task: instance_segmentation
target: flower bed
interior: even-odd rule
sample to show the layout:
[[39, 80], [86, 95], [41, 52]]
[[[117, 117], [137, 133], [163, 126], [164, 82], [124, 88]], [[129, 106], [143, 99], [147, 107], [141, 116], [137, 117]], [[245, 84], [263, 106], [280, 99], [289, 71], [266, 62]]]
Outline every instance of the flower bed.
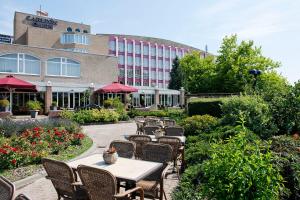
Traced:
[[72, 132], [65, 129], [64, 127], [52, 128], [34, 127], [34, 128], [23, 131], [20, 136], [14, 136], [6, 138], [1, 136], [0, 141], [0, 170], [7, 169], [11, 169], [31, 164], [38, 164], [41, 162], [41, 158], [51, 155], [56, 155], [70, 146], [80, 145], [85, 136], [82, 132]]

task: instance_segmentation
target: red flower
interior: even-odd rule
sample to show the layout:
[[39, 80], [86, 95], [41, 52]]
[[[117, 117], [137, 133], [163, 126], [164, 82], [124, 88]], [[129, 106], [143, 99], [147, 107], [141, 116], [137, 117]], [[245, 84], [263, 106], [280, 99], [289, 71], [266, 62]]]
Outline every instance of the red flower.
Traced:
[[33, 128], [34, 131], [39, 131], [41, 129], [38, 127]]
[[17, 162], [16, 159], [12, 159], [14, 160], [11, 160], [11, 163], [14, 165], [16, 165]]
[[9, 148], [14, 152], [18, 151], [17, 150], [17, 148], [11, 147]]
[[35, 140], [33, 143], [32, 141], [32, 145], [36, 145], [36, 144]]
[[36, 157], [37, 155], [37, 153], [36, 152], [32, 152], [31, 155], [31, 157]]
[[74, 138], [75, 137], [77, 139], [82, 139], [86, 136], [82, 133], [78, 133], [80, 134], [75, 134]]
[[7, 154], [7, 151], [5, 149], [1, 148], [0, 149], [0, 153], [5, 154]]

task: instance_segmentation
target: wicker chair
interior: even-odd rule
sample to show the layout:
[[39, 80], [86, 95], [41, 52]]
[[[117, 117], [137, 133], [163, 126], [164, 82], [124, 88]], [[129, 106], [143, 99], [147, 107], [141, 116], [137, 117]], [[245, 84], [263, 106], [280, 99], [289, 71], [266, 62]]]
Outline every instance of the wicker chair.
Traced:
[[143, 147], [143, 151], [142, 160], [157, 162], [163, 163], [163, 166], [158, 170], [153, 173], [149, 176], [142, 180], [138, 182], [137, 181], [137, 186], [141, 187], [143, 188], [145, 193], [145, 197], [156, 198], [160, 198], [158, 199], [162, 200], [164, 195], [166, 200], [166, 197], [163, 186], [164, 184], [164, 178], [168, 169], [168, 162], [172, 160], [172, 148], [169, 144], [164, 144], [148, 143]]
[[133, 119], [137, 122], [138, 121], [144, 121], [146, 119], [142, 116], [137, 116]]
[[[14, 198], [15, 188], [14, 184], [12, 183], [8, 180], [2, 176], [0, 176], [0, 200], [13, 200]], [[22, 194], [20, 194], [14, 199], [16, 200], [30, 200], [29, 198]]]
[[30, 200], [28, 197], [22, 194], [18, 195], [15, 199], [16, 200]]
[[165, 130], [166, 136], [184, 136], [184, 129], [181, 127], [166, 127]]
[[117, 194], [117, 182], [115, 177], [109, 172], [105, 170], [82, 165], [79, 165], [77, 169], [81, 180], [84, 186], [88, 192], [89, 199], [92, 200], [102, 200], [131, 199], [130, 195], [134, 192], [139, 192], [140, 196], [140, 199], [143, 200], [144, 198], [144, 193], [142, 188], [138, 187], [128, 190], [121, 194]]
[[154, 132], [162, 127], [156, 126], [145, 126], [144, 129], [144, 134], [147, 135], [154, 135]]
[[180, 154], [179, 149], [181, 146], [181, 140], [178, 138], [170, 136], [161, 136], [163, 137], [159, 137], [157, 141], [158, 143], [167, 144], [171, 146], [173, 151], [172, 153], [173, 165], [173, 172], [175, 172], [175, 167], [178, 176], [178, 180], [180, 178], [178, 165], [177, 164], [177, 160]]
[[136, 134], [143, 134], [144, 130], [143, 127], [144, 129], [144, 123], [139, 121], [136, 121], [137, 129]]
[[128, 140], [134, 142], [136, 145], [135, 157], [137, 158], [141, 158], [142, 154], [142, 149], [144, 145], [152, 141], [151, 137], [146, 135], [133, 135], [129, 136]]
[[110, 143], [110, 147], [114, 147], [117, 150], [118, 156], [126, 158], [132, 158], [135, 154], [135, 152], [136, 146], [134, 142], [128, 141], [119, 140], [115, 140]]
[[80, 199], [88, 199], [88, 197], [86, 191], [82, 188], [82, 184], [79, 182], [77, 182], [77, 178], [76, 173], [73, 172], [73, 171], [66, 163], [49, 159], [43, 158], [42, 163], [47, 173], [46, 179], [52, 180], [51, 181], [58, 195], [58, 199], [64, 198], [65, 199], [79, 200]]
[[164, 119], [163, 122], [165, 127], [172, 127], [176, 126], [176, 121], [172, 119]]

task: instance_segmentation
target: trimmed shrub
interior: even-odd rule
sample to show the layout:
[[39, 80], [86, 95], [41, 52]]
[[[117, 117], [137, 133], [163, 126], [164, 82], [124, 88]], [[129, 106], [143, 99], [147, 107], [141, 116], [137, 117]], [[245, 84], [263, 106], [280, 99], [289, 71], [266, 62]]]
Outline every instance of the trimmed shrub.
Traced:
[[270, 110], [269, 106], [261, 97], [257, 96], [241, 96], [237, 97], [233, 97], [224, 101], [221, 107], [223, 113], [222, 124], [227, 125], [235, 126], [241, 124], [260, 136], [262, 138], [267, 138], [277, 133], [278, 130], [272, 119], [272, 114]]
[[118, 121], [120, 116], [116, 111], [108, 109], [99, 109], [101, 110], [96, 109], [93, 109], [89, 110], [80, 110], [76, 112], [69, 111], [67, 110], [63, 110], [60, 115], [63, 118], [65, 118], [76, 122], [82, 124], [100, 122], [116, 122]]
[[194, 115], [196, 116], [189, 117], [182, 120], [181, 125], [184, 128], [186, 137], [187, 136], [194, 135], [198, 135], [204, 133], [208, 133], [214, 129], [219, 123], [218, 119], [212, 116], [208, 115]]
[[225, 98], [195, 98], [197, 99], [192, 99], [188, 104], [188, 114], [189, 116], [198, 115], [203, 115], [207, 114], [216, 117], [220, 117], [221, 115], [221, 110], [220, 106], [224, 100]]

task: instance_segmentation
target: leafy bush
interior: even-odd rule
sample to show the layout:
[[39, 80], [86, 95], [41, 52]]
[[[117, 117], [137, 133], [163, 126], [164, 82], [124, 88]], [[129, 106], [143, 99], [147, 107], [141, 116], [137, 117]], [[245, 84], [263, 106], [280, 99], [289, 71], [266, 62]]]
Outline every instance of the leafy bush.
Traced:
[[224, 101], [221, 107], [223, 114], [222, 123], [226, 125], [230, 125], [235, 126], [239, 124], [242, 124], [258, 135], [262, 138], [267, 138], [277, 133], [277, 129], [276, 125], [272, 122], [272, 114], [270, 110], [269, 106], [261, 97], [257, 96], [241, 96], [239, 97], [233, 97]]
[[187, 136], [194, 135], [198, 135], [203, 133], [207, 133], [213, 130], [218, 124], [218, 119], [209, 115], [194, 115], [196, 116], [189, 117], [182, 120], [181, 125], [184, 128], [186, 137]]
[[43, 127], [47, 129], [51, 129], [57, 127], [65, 127], [67, 131], [71, 132], [72, 133], [79, 132], [81, 131], [81, 127], [76, 123], [72, 121], [65, 119], [48, 119], [36, 120], [32, 119], [28, 120], [20, 120], [16, 121], [6, 118], [4, 119], [0, 119], [0, 135], [3, 135], [8, 137], [14, 135], [19, 135], [27, 129], [31, 129], [35, 127]]
[[220, 117], [221, 115], [221, 110], [220, 105], [221, 105], [225, 98], [197, 98], [193, 100], [193, 98], [188, 104], [188, 114], [189, 116], [196, 115], [203, 115], [207, 114], [216, 117]]
[[41, 108], [41, 103], [38, 101], [30, 101], [32, 100], [28, 101], [26, 104], [26, 107], [30, 110], [40, 110]]
[[216, 144], [212, 145], [212, 159], [205, 161], [202, 166], [203, 176], [203, 181], [201, 185], [201, 192], [203, 196], [209, 199], [278, 199], [282, 187], [283, 179], [277, 168], [272, 165], [273, 155], [267, 148], [265, 148], [260, 140], [250, 141], [247, 138], [245, 133], [241, 133], [234, 137], [226, 144]]
[[89, 110], [80, 110], [76, 112], [65, 110], [62, 111], [60, 116], [63, 118], [75, 121], [76, 122], [82, 124], [98, 122], [117, 122], [120, 116], [116, 111], [107, 109], [99, 109], [101, 110], [96, 109], [93, 109]]
[[33, 127], [35, 128], [25, 130], [20, 136], [13, 136], [9, 138], [4, 138], [2, 135], [2, 140], [0, 148], [0, 170], [5, 169], [9, 169], [30, 164], [35, 164], [41, 162], [41, 158], [51, 154], [58, 154], [61, 150], [65, 149], [71, 145], [81, 145], [81, 140], [86, 136], [80, 132], [72, 133], [67, 131], [64, 127], [47, 129], [39, 127]]
[[273, 162], [276, 165], [280, 168], [280, 172], [284, 179], [285, 180], [284, 185], [286, 189], [284, 196], [281, 197], [281, 199], [300, 199], [300, 148], [300, 139], [293, 139], [291, 136], [283, 135], [281, 136], [276, 136], [271, 138], [271, 145], [270, 149], [275, 152], [276, 156]]
[[114, 99], [110, 98], [106, 100], [104, 100], [104, 107], [107, 108], [112, 108], [113, 104], [113, 100]]

